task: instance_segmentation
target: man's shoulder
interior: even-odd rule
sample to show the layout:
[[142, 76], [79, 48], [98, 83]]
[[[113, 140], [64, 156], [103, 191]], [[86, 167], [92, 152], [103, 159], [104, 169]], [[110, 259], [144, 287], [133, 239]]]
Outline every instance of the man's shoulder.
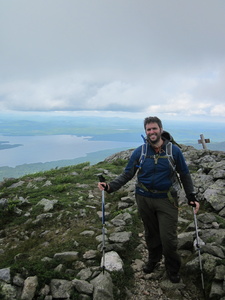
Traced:
[[183, 155], [181, 148], [175, 144], [172, 144], [172, 153], [175, 155]]
[[171, 142], [170, 142], [172, 145], [173, 149], [176, 149], [177, 151], [181, 151], [181, 149], [178, 145], [174, 144]]

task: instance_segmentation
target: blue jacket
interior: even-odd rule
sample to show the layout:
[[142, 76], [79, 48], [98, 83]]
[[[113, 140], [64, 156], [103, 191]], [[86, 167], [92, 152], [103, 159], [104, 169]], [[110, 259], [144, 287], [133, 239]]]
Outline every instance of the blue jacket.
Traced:
[[[140, 158], [142, 150], [142, 145], [134, 150], [123, 173], [116, 178], [116, 179], [109, 183], [110, 187], [109, 193], [113, 192], [117, 190], [126, 183], [133, 178], [138, 170], [137, 177], [136, 193], [143, 195], [147, 197], [162, 198], [167, 197], [167, 193], [174, 181], [174, 173], [169, 163], [168, 158], [166, 155], [166, 144], [169, 142], [165, 139], [162, 149], [161, 153], [157, 154], [150, 144], [147, 145], [147, 154], [143, 163], [140, 169], [139, 168]], [[172, 152], [176, 167], [176, 171], [179, 173], [181, 181], [187, 196], [193, 192], [193, 185], [188, 168], [183, 155], [179, 147], [175, 145], [172, 145]]]

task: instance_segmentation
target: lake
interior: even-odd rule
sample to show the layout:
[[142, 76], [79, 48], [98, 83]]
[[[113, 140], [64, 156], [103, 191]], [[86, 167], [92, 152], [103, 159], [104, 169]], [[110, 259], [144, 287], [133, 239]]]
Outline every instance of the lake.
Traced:
[[52, 161], [67, 160], [86, 156], [86, 154], [99, 151], [111, 149], [124, 149], [137, 147], [140, 143], [133, 142], [111, 141], [97, 141], [93, 140], [89, 137], [80, 137], [72, 135], [46, 135], [44, 136], [0, 136], [0, 141], [5, 145], [14, 146], [12, 145], [21, 144], [21, 146], [17, 146], [13, 148], [3, 149], [0, 150], [1, 159], [0, 160], [0, 167], [6, 166], [13, 167], [24, 164], [38, 163], [41, 162], [43, 163]]

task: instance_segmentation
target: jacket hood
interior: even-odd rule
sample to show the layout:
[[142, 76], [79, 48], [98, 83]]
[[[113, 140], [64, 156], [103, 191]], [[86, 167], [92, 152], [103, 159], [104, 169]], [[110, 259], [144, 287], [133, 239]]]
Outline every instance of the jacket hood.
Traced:
[[169, 132], [168, 132], [164, 130], [163, 129], [162, 135], [161, 135], [163, 139], [167, 141], [167, 143], [170, 142], [173, 144], [177, 145], [180, 149], [181, 147], [180, 146], [174, 139]]
[[170, 142], [174, 141], [173, 140], [173, 138], [170, 133], [164, 130], [163, 129], [162, 135], [161, 135], [163, 139], [165, 139], [169, 141]]

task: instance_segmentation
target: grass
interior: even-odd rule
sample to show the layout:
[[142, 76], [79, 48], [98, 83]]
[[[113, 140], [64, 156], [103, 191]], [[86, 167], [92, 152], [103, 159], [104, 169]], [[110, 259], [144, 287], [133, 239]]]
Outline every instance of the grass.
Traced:
[[[55, 253], [70, 251], [77, 251], [79, 254], [79, 260], [85, 262], [83, 255], [87, 250], [97, 249], [98, 243], [94, 237], [87, 237], [79, 235], [82, 231], [94, 229], [100, 236], [102, 228], [101, 220], [96, 212], [101, 210], [101, 192], [97, 189], [98, 175], [106, 169], [115, 176], [123, 171], [126, 161], [121, 160], [111, 163], [102, 162], [92, 166], [88, 163], [83, 163], [78, 165], [66, 167], [24, 176], [18, 179], [14, 179], [6, 180], [1, 188], [1, 198], [6, 198], [8, 201], [8, 205], [5, 209], [0, 209], [0, 238], [7, 238], [7, 251], [0, 255], [0, 268], [10, 267], [13, 273], [21, 273], [21, 269], [29, 276], [37, 275], [40, 287], [49, 283], [52, 278], [73, 279], [68, 274], [56, 272], [54, 270], [58, 263], [53, 260], [49, 262], [43, 262], [41, 258], [46, 257], [53, 258]], [[135, 248], [137, 245], [137, 235], [141, 225], [140, 219], [135, 215], [133, 215], [133, 225], [130, 225], [125, 229], [133, 232], [133, 236], [124, 253], [121, 253], [125, 263], [123, 274], [112, 274], [113, 281], [120, 291], [120, 296], [117, 295], [117, 299], [124, 299], [125, 292], [125, 288], [132, 279], [131, 261], [136, 257]], [[117, 206], [119, 199], [127, 194], [123, 192], [118, 192], [105, 197], [106, 204], [110, 206], [108, 210], [113, 217], [122, 212], [117, 210]], [[50, 200], [56, 199], [59, 202], [54, 206], [54, 210], [47, 212], [51, 216], [36, 222], [38, 216], [43, 214], [43, 207], [37, 203], [44, 198]], [[12, 188], [12, 184], [20, 181], [24, 181], [22, 185]], [[101, 251], [96, 259], [98, 265], [100, 265], [101, 255]], [[20, 199], [26, 199], [27, 203], [20, 204]], [[104, 175], [107, 181], [111, 179], [109, 175]], [[19, 214], [15, 209], [22, 210]], [[68, 264], [68, 268], [74, 267]], [[94, 195], [89, 197], [89, 193]], [[49, 181], [49, 185], [45, 184]]]

